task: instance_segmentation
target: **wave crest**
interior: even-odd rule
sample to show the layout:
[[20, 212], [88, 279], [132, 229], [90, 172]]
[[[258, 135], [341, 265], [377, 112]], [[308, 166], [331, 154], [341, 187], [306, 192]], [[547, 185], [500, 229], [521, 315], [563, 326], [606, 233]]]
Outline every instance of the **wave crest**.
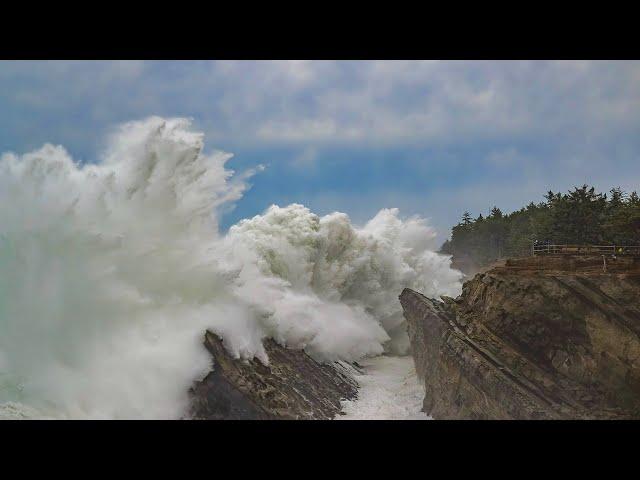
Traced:
[[218, 232], [218, 217], [241, 197], [254, 170], [236, 176], [224, 166], [231, 155], [223, 152], [204, 153], [203, 134], [192, 131], [188, 120], [153, 118], [123, 125], [113, 134], [102, 161], [93, 165], [77, 165], [62, 147], [49, 145], [26, 155], [4, 154], [0, 159], [0, 403], [44, 416], [63, 418], [176, 418], [186, 410], [188, 386], [209, 368], [209, 356], [200, 343], [206, 327], [220, 334], [234, 356], [266, 358], [261, 339], [269, 336], [288, 346], [303, 348], [320, 360], [352, 360], [381, 353], [384, 349], [401, 351], [407, 347], [398, 295], [406, 285], [432, 295], [455, 295], [460, 289], [460, 274], [449, 267], [449, 259], [432, 251], [434, 234], [421, 218], [401, 220], [396, 209], [384, 209], [362, 228], [352, 225], [347, 215], [338, 212], [320, 218], [301, 205], [271, 206], [264, 214], [240, 222], [224, 236]]

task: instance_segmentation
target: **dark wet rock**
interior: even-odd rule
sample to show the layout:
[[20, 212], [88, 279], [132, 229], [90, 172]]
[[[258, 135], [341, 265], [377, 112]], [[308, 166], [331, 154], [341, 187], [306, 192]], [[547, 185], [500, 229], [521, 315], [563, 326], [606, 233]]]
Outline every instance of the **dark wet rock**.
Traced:
[[357, 399], [357, 384], [353, 377], [357, 367], [341, 362], [325, 364], [316, 362], [302, 350], [292, 350], [281, 346], [272, 340], [266, 340], [264, 345], [270, 362], [266, 366], [256, 358], [249, 361], [233, 358], [225, 348], [221, 339], [207, 330], [204, 344], [212, 356], [212, 371], [201, 381], [196, 383], [191, 392], [192, 403], [190, 417], [197, 419], [331, 419], [340, 414], [342, 400]]
[[512, 260], [465, 283], [462, 295], [454, 301], [429, 299], [417, 292], [405, 288], [400, 297], [408, 327], [417, 373], [425, 381], [424, 411], [437, 419], [593, 419], [640, 418], [640, 273], [637, 260], [632, 258], [608, 260], [607, 273], [603, 273], [602, 258], [572, 258], [534, 257]]

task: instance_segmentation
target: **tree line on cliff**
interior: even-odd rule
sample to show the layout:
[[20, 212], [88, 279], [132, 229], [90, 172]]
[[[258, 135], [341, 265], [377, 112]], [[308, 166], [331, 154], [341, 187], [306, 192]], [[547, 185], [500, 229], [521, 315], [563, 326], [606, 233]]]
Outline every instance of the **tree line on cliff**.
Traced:
[[584, 185], [564, 193], [548, 191], [544, 197], [545, 201], [538, 203], [531, 202], [527, 206], [506, 215], [497, 207], [493, 207], [487, 216], [480, 215], [474, 219], [469, 212], [465, 211], [459, 223], [452, 228], [451, 238], [442, 245], [441, 252], [453, 255], [455, 261], [465, 258], [481, 267], [501, 258], [528, 255], [534, 241], [562, 244], [621, 245], [640, 245], [640, 198], [635, 191], [629, 194], [618, 188], [612, 188], [608, 193], [597, 193], [594, 187]]

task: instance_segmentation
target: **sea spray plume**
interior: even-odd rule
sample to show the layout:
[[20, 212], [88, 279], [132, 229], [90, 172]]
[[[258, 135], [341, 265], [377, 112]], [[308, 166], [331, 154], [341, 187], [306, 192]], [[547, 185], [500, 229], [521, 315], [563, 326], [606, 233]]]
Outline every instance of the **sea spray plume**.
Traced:
[[186, 120], [151, 119], [125, 125], [113, 136], [107, 157], [98, 165], [77, 166], [62, 148], [48, 145], [25, 156], [4, 155], [0, 163], [0, 220], [2, 239], [0, 250], [0, 354], [2, 358], [0, 401], [22, 402], [41, 411], [43, 415], [104, 418], [177, 417], [186, 405], [186, 392], [194, 377], [208, 369], [209, 358], [200, 345], [202, 333], [212, 315], [226, 315], [226, 309], [237, 309], [229, 281], [215, 269], [209, 250], [216, 238], [215, 207], [240, 197], [244, 184], [227, 181], [231, 173], [223, 168], [229, 154], [202, 154], [202, 135], [190, 133]]
[[217, 229], [218, 214], [240, 198], [253, 171], [237, 177], [224, 167], [229, 153], [203, 154], [203, 135], [191, 131], [188, 120], [152, 118], [123, 125], [112, 137], [102, 161], [94, 165], [76, 165], [63, 148], [49, 145], [23, 156], [4, 154], [0, 159], [0, 405], [0, 416], [49, 416], [59, 418], [177, 418], [186, 410], [188, 386], [209, 369], [209, 356], [200, 343], [206, 327], [221, 335], [232, 354], [244, 357], [257, 356], [267, 363], [261, 340], [267, 335], [284, 344], [304, 348], [319, 359], [353, 359], [380, 353], [402, 324], [397, 296], [404, 285], [430, 292], [451, 294], [459, 287], [458, 274], [448, 268], [448, 259], [428, 251], [431, 234], [420, 219], [399, 220], [396, 210], [384, 210], [362, 229], [353, 227], [344, 213], [319, 218], [300, 205], [270, 209], [263, 215], [241, 223], [222, 238]]
[[[262, 215], [246, 220], [231, 228], [226, 240], [237, 249], [242, 248], [257, 255], [254, 261], [261, 274], [283, 279], [290, 288], [282, 293], [295, 295], [295, 299], [286, 297], [273, 303], [271, 334], [282, 343], [305, 348], [313, 355], [322, 359], [342, 358], [351, 360], [382, 351], [381, 344], [396, 352], [406, 352], [407, 340], [401, 308], [397, 299], [398, 292], [408, 286], [432, 295], [458, 295], [460, 288], [461, 273], [451, 269], [449, 258], [432, 252], [435, 233], [417, 216], [404, 221], [398, 219], [398, 209], [383, 209], [362, 228], [354, 227], [345, 213], [335, 213], [320, 218], [301, 205], [294, 204], [284, 208], [272, 206]], [[393, 341], [387, 343], [391, 334]], [[340, 312], [329, 310], [339, 308]]]

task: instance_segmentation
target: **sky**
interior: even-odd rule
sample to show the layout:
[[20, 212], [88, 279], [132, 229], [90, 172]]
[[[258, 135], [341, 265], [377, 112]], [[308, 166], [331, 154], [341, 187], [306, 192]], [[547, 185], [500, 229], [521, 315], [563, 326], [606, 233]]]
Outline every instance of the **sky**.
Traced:
[[259, 214], [272, 204], [302, 203], [320, 215], [342, 210], [361, 225], [384, 207], [398, 207], [403, 216], [420, 215], [428, 218], [443, 240], [466, 209], [475, 217], [497, 205], [505, 212], [517, 209], [531, 201], [541, 201], [546, 190], [563, 191], [588, 182], [604, 192], [617, 185], [628, 191], [640, 188], [640, 62], [634, 61], [28, 61], [0, 61], [0, 152], [26, 153], [47, 143], [61, 144], [80, 162], [98, 162], [109, 133], [121, 123], [154, 115], [193, 118], [194, 128], [205, 132], [206, 149], [234, 153], [227, 166], [239, 172], [262, 164], [267, 168], [252, 178], [252, 189], [221, 222], [224, 229], [243, 218]]

